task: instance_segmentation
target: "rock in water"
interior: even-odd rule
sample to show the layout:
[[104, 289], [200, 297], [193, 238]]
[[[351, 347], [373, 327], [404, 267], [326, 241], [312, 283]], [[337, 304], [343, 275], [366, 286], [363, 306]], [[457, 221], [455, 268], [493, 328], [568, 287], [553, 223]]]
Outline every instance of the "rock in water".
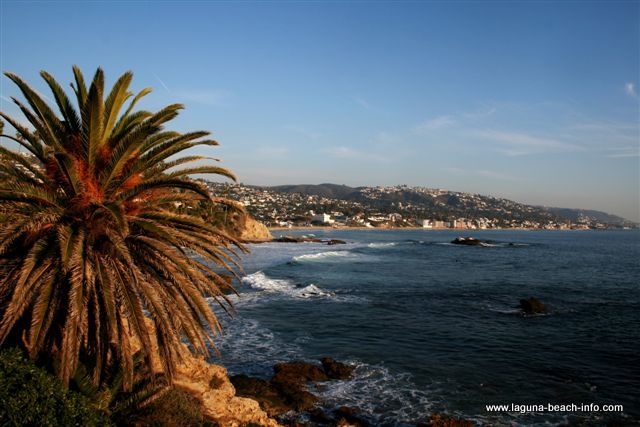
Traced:
[[342, 240], [336, 239], [331, 239], [327, 241], [327, 245], [333, 245], [346, 244], [346, 242]]
[[541, 314], [549, 312], [546, 306], [542, 302], [535, 298], [532, 297], [528, 299], [521, 299], [519, 307], [521, 309], [523, 314]]
[[357, 427], [367, 427], [370, 425], [369, 422], [359, 416], [359, 409], [344, 406], [337, 409], [334, 415], [337, 420], [335, 425], [342, 427], [342, 426]]
[[471, 421], [460, 418], [453, 417], [445, 414], [436, 413], [431, 415], [428, 423], [418, 423], [417, 426], [442, 427], [473, 427], [477, 424]]
[[475, 246], [483, 246], [484, 244], [485, 243], [480, 240], [472, 237], [458, 237], [451, 241], [452, 244]]
[[305, 383], [311, 381], [325, 381], [329, 379], [326, 373], [317, 365], [300, 361], [293, 361], [295, 362], [279, 363], [274, 366], [275, 375], [273, 379], [275, 381], [301, 383]]
[[280, 237], [272, 239], [273, 242], [286, 243], [321, 243], [324, 242], [320, 239], [312, 237], [308, 237], [302, 236], [303, 237], [291, 236], [280, 236]]
[[[330, 379], [344, 379], [349, 377], [354, 368], [329, 358], [322, 358], [323, 367], [310, 363], [299, 361], [275, 364], [274, 369], [275, 375], [269, 380], [250, 377], [243, 375], [237, 375], [230, 378], [238, 396], [248, 397], [257, 401], [262, 409], [271, 417], [280, 416], [290, 411], [303, 412], [308, 412], [309, 416], [317, 421], [321, 419], [330, 419], [316, 405], [319, 398], [307, 390], [307, 383], [311, 382], [326, 381]], [[348, 414], [336, 414], [343, 418], [349, 420]], [[367, 426], [366, 422], [359, 421], [358, 426]], [[336, 425], [333, 420], [329, 425]], [[354, 414], [353, 421], [358, 418]], [[326, 424], [323, 420], [322, 425]]]
[[327, 357], [321, 359], [321, 361], [324, 371], [330, 379], [346, 379], [350, 378], [353, 371], [354, 367], [338, 362], [331, 358]]

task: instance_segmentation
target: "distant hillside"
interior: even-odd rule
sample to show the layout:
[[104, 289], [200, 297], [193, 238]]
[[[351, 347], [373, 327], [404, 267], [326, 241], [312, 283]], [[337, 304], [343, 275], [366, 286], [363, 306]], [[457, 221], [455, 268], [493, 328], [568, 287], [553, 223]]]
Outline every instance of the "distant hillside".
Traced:
[[373, 187], [352, 187], [327, 183], [315, 185], [286, 185], [270, 187], [261, 187], [269, 190], [287, 194], [300, 194], [354, 202], [360, 202], [372, 207], [387, 211], [393, 206], [419, 206], [437, 217], [445, 218], [449, 216], [472, 217], [526, 218], [538, 221], [555, 219], [569, 221], [575, 223], [598, 222], [610, 225], [621, 226], [630, 224], [630, 222], [618, 216], [599, 211], [591, 210], [563, 208], [552, 208], [528, 205], [504, 199], [474, 194], [424, 188], [400, 186], [383, 188]]
[[264, 187], [271, 190], [291, 194], [296, 193], [308, 195], [313, 195], [321, 197], [344, 200], [348, 200], [356, 194], [357, 194], [359, 189], [343, 185], [324, 183], [326, 184], [312, 185], [286, 185], [270, 187]]
[[609, 214], [601, 211], [580, 209], [549, 207], [547, 210], [561, 217], [569, 219], [575, 222], [577, 222], [586, 218], [590, 218], [603, 223], [621, 225], [630, 222], [623, 218], [612, 214]]

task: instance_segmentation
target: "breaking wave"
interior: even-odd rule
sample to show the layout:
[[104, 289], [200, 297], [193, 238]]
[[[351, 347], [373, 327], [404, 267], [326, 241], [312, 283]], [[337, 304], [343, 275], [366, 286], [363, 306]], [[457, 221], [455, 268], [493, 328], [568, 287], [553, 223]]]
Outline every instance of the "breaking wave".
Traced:
[[382, 242], [380, 243], [372, 243], [368, 244], [368, 247], [371, 248], [386, 248], [395, 246], [398, 244], [395, 242]]
[[248, 285], [255, 289], [261, 290], [266, 292], [281, 293], [292, 297], [301, 298], [330, 297], [334, 295], [332, 292], [326, 291], [313, 284], [310, 284], [306, 286], [297, 286], [292, 281], [284, 279], [272, 279], [261, 271], [259, 271], [250, 275], [246, 276], [242, 279], [243, 283]]
[[298, 262], [309, 261], [322, 261], [330, 258], [343, 257], [352, 257], [357, 255], [349, 251], [329, 251], [323, 252], [318, 253], [301, 255], [293, 257], [293, 260]]

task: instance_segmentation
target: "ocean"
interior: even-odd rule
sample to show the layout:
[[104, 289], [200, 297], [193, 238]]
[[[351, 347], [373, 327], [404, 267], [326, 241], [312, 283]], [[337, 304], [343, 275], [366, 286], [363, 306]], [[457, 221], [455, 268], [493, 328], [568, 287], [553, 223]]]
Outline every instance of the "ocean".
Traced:
[[[326, 383], [316, 390], [327, 407], [350, 406], [358, 408], [373, 425], [402, 425], [427, 421], [431, 412], [444, 413], [491, 425], [555, 425], [569, 422], [584, 425], [602, 425], [612, 418], [633, 424], [640, 419], [640, 231], [581, 231], [369, 230], [356, 231], [324, 230], [310, 231], [274, 232], [275, 236], [308, 234], [347, 241], [346, 245], [329, 246], [318, 243], [270, 243], [250, 245], [251, 253], [242, 257], [244, 274], [235, 303], [238, 315], [224, 319], [225, 334], [218, 338], [221, 357], [212, 360], [227, 367], [230, 373], [270, 378], [274, 363], [301, 359], [311, 361], [327, 356], [357, 366], [353, 379]], [[623, 412], [518, 410], [526, 405], [569, 404], [623, 405]], [[536, 297], [549, 307], [549, 314], [522, 316], [517, 307], [520, 299]], [[456, 246], [449, 242], [460, 234], [492, 241], [488, 247]], [[523, 405], [512, 411], [488, 412], [485, 405]]]

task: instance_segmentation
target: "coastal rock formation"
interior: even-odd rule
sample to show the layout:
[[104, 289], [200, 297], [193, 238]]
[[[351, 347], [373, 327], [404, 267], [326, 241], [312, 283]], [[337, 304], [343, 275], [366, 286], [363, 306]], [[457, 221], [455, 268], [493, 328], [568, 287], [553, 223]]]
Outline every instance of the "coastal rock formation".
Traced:
[[262, 223], [247, 215], [245, 219], [243, 227], [239, 236], [240, 239], [246, 242], [260, 242], [269, 241], [273, 239], [273, 237], [266, 226]]
[[324, 242], [320, 239], [313, 237], [299, 236], [281, 236], [277, 238], [275, 238], [271, 241], [283, 243], [303, 243], [307, 242], [316, 243], [320, 243]]
[[484, 246], [485, 244], [486, 243], [478, 239], [471, 237], [457, 237], [450, 243], [454, 244], [461, 245], [478, 246]]
[[548, 308], [542, 302], [535, 298], [532, 297], [528, 299], [521, 299], [519, 303], [519, 307], [523, 314], [531, 315], [532, 314], [543, 314], [548, 312]]
[[[316, 410], [315, 406], [319, 398], [307, 390], [307, 383], [312, 382], [320, 382], [332, 379], [348, 379], [354, 368], [329, 358], [322, 358], [322, 367], [312, 363], [298, 361], [275, 364], [274, 369], [274, 375], [269, 381], [244, 375], [237, 375], [230, 378], [239, 396], [249, 397], [259, 402], [261, 407], [269, 416], [274, 417], [284, 414], [290, 411], [307, 412], [313, 419], [328, 418], [322, 411]], [[343, 414], [335, 419], [347, 417]]]
[[[222, 427], [238, 427], [250, 424], [256, 424], [266, 427], [276, 427], [281, 426], [274, 419], [270, 418], [257, 401], [236, 395], [236, 391], [228, 376], [227, 371], [224, 367], [208, 363], [204, 358], [193, 355], [184, 343], [180, 353], [182, 361], [178, 366], [174, 378], [174, 386], [190, 394], [201, 402], [204, 415]], [[162, 373], [163, 369], [159, 359], [152, 356], [153, 373]], [[154, 355], [158, 352], [158, 345], [154, 334], [149, 335]], [[134, 353], [140, 350], [140, 342], [133, 336], [131, 342]], [[152, 325], [151, 319], [144, 319], [148, 324]]]
[[275, 375], [273, 381], [279, 382], [302, 383], [313, 381], [325, 381], [329, 379], [328, 375], [324, 372], [322, 368], [314, 364], [300, 361], [293, 361], [295, 362], [280, 363], [275, 365], [274, 368]]
[[234, 387], [238, 396], [247, 396], [257, 401], [262, 409], [270, 416], [277, 416], [293, 409], [292, 405], [287, 402], [286, 399], [273, 384], [269, 381], [251, 377], [244, 375], [236, 375], [229, 378]]
[[476, 426], [476, 423], [472, 421], [454, 417], [444, 414], [436, 413], [431, 415], [428, 423], [418, 423], [416, 427], [468, 427], [472, 427]]
[[331, 240], [327, 241], [327, 245], [335, 245], [346, 244], [346, 242], [342, 240], [336, 239], [329, 239]]
[[346, 244], [347, 242], [339, 239], [335, 239], [323, 240], [315, 237], [299, 236], [280, 236], [280, 237], [272, 239], [273, 242], [286, 243], [305, 243], [309, 242], [314, 243], [325, 243], [328, 245], [335, 245]]
[[331, 379], [346, 379], [350, 378], [353, 371], [354, 367], [338, 362], [331, 358], [327, 357], [320, 359], [325, 373]]
[[253, 423], [263, 426], [275, 427], [279, 425], [276, 421], [270, 418], [261, 408], [257, 401], [247, 398], [236, 396], [236, 390], [228, 378], [226, 369], [220, 366], [210, 364], [202, 359], [191, 357], [185, 359], [184, 363], [180, 366], [174, 383], [176, 387], [188, 392], [202, 403], [205, 416], [217, 422], [220, 426], [237, 427]]
[[312, 409], [318, 400], [316, 396], [306, 390], [303, 385], [299, 384], [283, 383], [275, 383], [250, 377], [238, 376], [230, 377], [236, 388], [238, 395], [247, 397], [258, 402], [261, 408], [271, 417], [276, 417], [292, 411], [302, 412], [307, 411]]
[[354, 408], [344, 406], [337, 409], [334, 414], [335, 422], [337, 426], [352, 427], [367, 427], [371, 424], [359, 416], [359, 410]]

